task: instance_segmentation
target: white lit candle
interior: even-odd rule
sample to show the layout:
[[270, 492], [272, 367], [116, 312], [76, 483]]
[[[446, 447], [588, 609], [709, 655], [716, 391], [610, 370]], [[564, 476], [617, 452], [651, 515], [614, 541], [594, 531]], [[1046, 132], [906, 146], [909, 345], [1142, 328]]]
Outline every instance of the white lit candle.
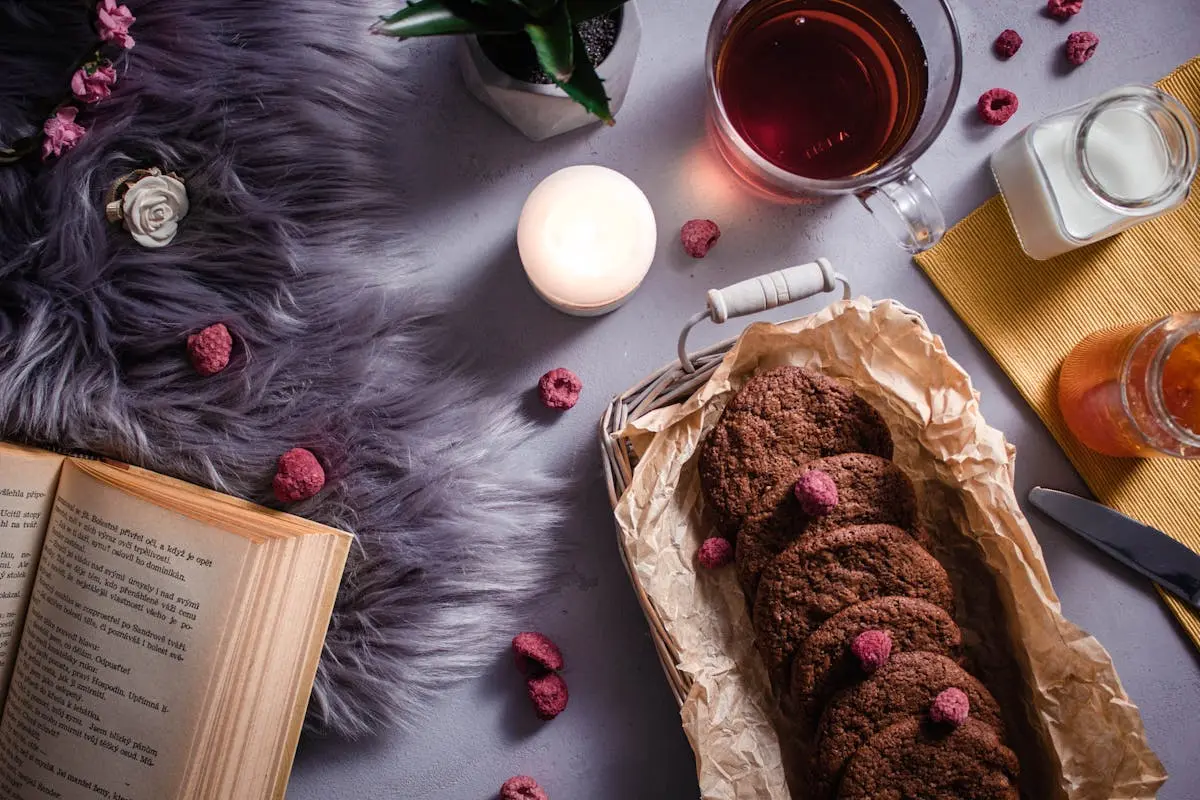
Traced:
[[626, 176], [602, 166], [587, 165], [564, 168], [543, 180], [528, 197], [519, 220], [517, 237], [520, 256], [529, 280], [539, 295], [554, 307], [569, 314], [588, 316], [603, 314], [618, 308], [641, 283], [654, 257], [657, 235], [654, 213], [644, 193]]

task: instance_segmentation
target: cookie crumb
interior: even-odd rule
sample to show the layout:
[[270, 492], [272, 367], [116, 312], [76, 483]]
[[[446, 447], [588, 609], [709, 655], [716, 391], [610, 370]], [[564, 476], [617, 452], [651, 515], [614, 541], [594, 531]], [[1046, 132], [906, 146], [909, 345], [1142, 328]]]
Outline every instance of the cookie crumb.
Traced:
[[828, 515], [837, 505], [839, 501], [838, 488], [833, 478], [823, 471], [815, 469], [806, 472], [799, 477], [794, 487], [794, 493], [800, 505], [802, 511], [809, 516], [816, 517]]
[[512, 639], [512, 648], [518, 669], [524, 674], [539, 674], [563, 669], [564, 660], [560, 649], [550, 638], [539, 632], [521, 632]]
[[997, 56], [1003, 59], [1008, 59], [1017, 53], [1023, 44], [1023, 40], [1019, 33], [1012, 29], [1005, 29], [997, 38], [993, 44], [993, 49]]
[[977, 111], [981, 120], [989, 125], [998, 126], [1007, 122], [1017, 111], [1019, 105], [1017, 95], [1009, 90], [1001, 88], [993, 88], [983, 93], [980, 97], [977, 104]]
[[732, 563], [734, 555], [733, 546], [728, 540], [721, 537], [710, 537], [703, 542], [698, 552], [698, 562], [707, 569], [716, 569]]
[[1094, 54], [1100, 38], [1095, 33], [1084, 31], [1071, 33], [1067, 38], [1065, 48], [1067, 60], [1075, 66], [1081, 65], [1090, 59]]
[[873, 673], [889, 661], [892, 648], [892, 638], [886, 630], [868, 630], [859, 634], [851, 644], [851, 651], [858, 660], [863, 670], [867, 675]]
[[539, 719], [546, 721], [552, 720], [566, 709], [568, 701], [568, 690], [564, 679], [556, 673], [551, 672], [541, 676], [532, 677], [527, 680], [528, 693]]
[[933, 722], [941, 724], [948, 724], [956, 728], [964, 723], [968, 717], [970, 705], [968, 696], [960, 689], [951, 687], [938, 694], [931, 705], [929, 713], [930, 718]]
[[685, 223], [681, 229], [681, 241], [684, 249], [692, 257], [698, 259], [705, 257], [721, 236], [721, 232], [718, 225], [710, 219], [694, 219]]
[[580, 396], [582, 389], [582, 381], [576, 374], [566, 368], [555, 368], [544, 374], [539, 381], [539, 398], [546, 407], [555, 410], [565, 411], [575, 406]]
[[273, 482], [274, 495], [281, 502], [297, 502], [310, 498], [319, 492], [325, 483], [325, 472], [319, 461], [311, 451], [303, 448], [293, 448], [280, 456]]
[[546, 793], [533, 777], [523, 775], [519, 775], [508, 779], [502, 786], [500, 791], [499, 800], [549, 800]]
[[202, 376], [207, 377], [217, 374], [226, 368], [230, 360], [233, 341], [228, 329], [223, 323], [217, 323], [204, 328], [197, 333], [188, 336], [186, 345], [189, 358], [194, 370]]
[[1083, 0], [1048, 0], [1047, 5], [1047, 13], [1054, 18], [1061, 20], [1065, 20], [1080, 12], [1083, 4]]

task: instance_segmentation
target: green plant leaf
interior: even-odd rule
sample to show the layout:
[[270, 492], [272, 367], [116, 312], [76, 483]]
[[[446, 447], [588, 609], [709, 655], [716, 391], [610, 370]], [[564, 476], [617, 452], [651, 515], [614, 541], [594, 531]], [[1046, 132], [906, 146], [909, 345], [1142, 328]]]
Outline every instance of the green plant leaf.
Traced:
[[390, 16], [382, 18], [371, 27], [372, 33], [403, 38], [410, 38], [427, 36], [497, 33], [512, 33], [522, 30], [528, 19], [527, 14], [515, 5], [501, 12], [493, 5], [487, 5], [467, 0], [416, 0]]
[[[575, 71], [576, 35], [568, 12], [565, 5], [560, 5], [544, 22], [526, 25], [526, 31], [533, 44], [542, 67], [558, 82], [569, 81]], [[579, 53], [585, 52], [581, 43]]]
[[389, 16], [382, 18], [371, 27], [372, 33], [403, 38], [437, 35], [461, 34], [478, 32], [478, 28], [470, 21], [457, 16], [439, 0], [419, 0]]
[[624, 5], [627, 0], [565, 0], [572, 19], [577, 23], [609, 13]]
[[569, 81], [556, 80], [556, 84], [561, 88], [574, 100], [582, 105], [591, 113], [609, 125], [615, 124], [610, 108], [609, 100], [602, 81], [587, 56], [585, 46], [577, 30], [573, 30], [574, 50], [582, 55], [576, 62], [574, 71]]

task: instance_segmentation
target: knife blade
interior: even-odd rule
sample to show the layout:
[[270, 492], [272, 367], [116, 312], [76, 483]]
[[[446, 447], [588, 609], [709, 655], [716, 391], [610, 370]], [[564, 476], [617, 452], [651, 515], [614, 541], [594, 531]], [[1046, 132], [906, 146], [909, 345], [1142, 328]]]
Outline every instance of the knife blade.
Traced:
[[1153, 581], [1200, 611], [1200, 556], [1159, 530], [1142, 523], [1099, 503], [1068, 493], [1036, 486], [1029, 492], [1029, 502], [1061, 524], [1113, 558]]

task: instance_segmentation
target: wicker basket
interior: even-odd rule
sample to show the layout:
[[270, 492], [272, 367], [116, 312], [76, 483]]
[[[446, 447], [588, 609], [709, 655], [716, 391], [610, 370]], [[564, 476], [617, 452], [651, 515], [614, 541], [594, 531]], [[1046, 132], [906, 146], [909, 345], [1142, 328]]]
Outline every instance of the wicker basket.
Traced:
[[[631, 486], [649, 493], [678, 490], [681, 464], [658, 458], [698, 434], [693, 405], [662, 417], [662, 410], [700, 395], [709, 402], [718, 398], [706, 385], [720, 369], [720, 391], [735, 389], [767, 347], [798, 347], [791, 334], [819, 330], [853, 308], [847, 327], [831, 327], [825, 337], [812, 337], [814, 363], [823, 363], [831, 341], [841, 334], [860, 336], [863, 328], [878, 324], [895, 348], [889, 356], [931, 360], [947, 368], [936, 377], [966, 404], [951, 402], [935, 416], [935, 424], [958, 419], [969, 433], [966, 451], [946, 451], [960, 443], [953, 433], [943, 445], [923, 444], [924, 412], [910, 415], [923, 384], [902, 381], [891, 389], [907, 411], [895, 413], [911, 467], [916, 470], [938, 529], [956, 529], [975, 541], [968, 555], [960, 547], [944, 553], [960, 569], [987, 567], [1004, 580], [971, 596], [983, 617], [965, 618], [967, 627], [990, 626], [1003, 616], [1012, 642], [986, 636], [995, 646], [975, 648], [982, 659], [1002, 654], [997, 693], [1017, 715], [1036, 713], [1036, 717], [1008, 720], [1022, 736], [1011, 740], [1028, 778], [1028, 796], [1117, 797], [1151, 798], [1165, 775], [1149, 747], [1138, 711], [1121, 687], [1110, 658], [1100, 645], [1066, 620], [1053, 596], [1045, 563], [1011, 486], [1013, 450], [1000, 433], [984, 423], [969, 379], [917, 314], [892, 300], [871, 303], [860, 298], [782, 330], [763, 329], [754, 333], [728, 376], [722, 365], [739, 340], [733, 338], [691, 354], [681, 336], [680, 357], [613, 399], [602, 417], [599, 434], [610, 498], [616, 516], [619, 550], [690, 738], [700, 742], [696, 765], [704, 791], [737, 788], [737, 797], [785, 797], [783, 767], [742, 745], [740, 727], [719, 747], [705, 749], [710, 736], [728, 733], [730, 701], [751, 726], [771, 723], [766, 675], [744, 670], [739, 660], [733, 670], [700, 663], [694, 628], [677, 628], [677, 607], [659, 608], [635, 566], [644, 561], [638, 540], [621, 531], [640, 524], [628, 503], [642, 510], [642, 498], [623, 497]], [[689, 559], [698, 534], [696, 475], [687, 475], [685, 494], [644, 500], [653, 513], [639, 516], [653, 529], [660, 513], [669, 532], [654, 530], [653, 547], [685, 547]], [[665, 427], [666, 449], [640, 433], [628, 438], [623, 432], [656, 411]], [[653, 572], [657, 588], [664, 570], [676, 569], [679, 553], [658, 551]], [[706, 637], [723, 636], [709, 616], [716, 606], [699, 608], [705, 619], [691, 619]], [[737, 636], [737, 658], [755, 659], [749, 639]], [[961, 509], [937, 498], [944, 490], [961, 502]], [[720, 596], [738, 591], [726, 575]], [[699, 668], [695, 677], [676, 666], [682, 661]], [[710, 293], [711, 319], [719, 321]], [[916, 325], [910, 342], [907, 324]], [[874, 380], [856, 373], [854, 380]], [[836, 352], [831, 367], [839, 370]], [[688, 427], [682, 434], [670, 426]]]
[[[611, 401], [602, 418], [599, 435], [610, 502], [614, 509], [630, 481], [637, 464], [637, 458], [628, 440], [620, 435], [630, 421], [635, 420], [656, 409], [683, 401], [706, 383], [736, 341], [732, 338], [690, 355], [696, 371], [687, 373], [679, 360], [666, 365]], [[631, 559], [623, 537], [617, 536], [622, 560], [651, 631], [653, 640], [669, 684], [678, 704], [682, 705], [691, 688], [691, 679], [677, 670], [679, 649], [667, 630], [651, 598], [647, 595], [631, 565]]]
[[[709, 292], [709, 311], [698, 314], [685, 325], [679, 344], [679, 359], [664, 366], [612, 400], [601, 419], [599, 436], [610, 503], [614, 509], [631, 480], [637, 464], [637, 457], [629, 441], [620, 434], [630, 423], [657, 409], [684, 401], [705, 384], [737, 341], [734, 337], [695, 352], [686, 352], [686, 335], [698, 321], [709, 318], [718, 323], [803, 299], [823, 291], [835, 291], [839, 282], [843, 285], [845, 299], [851, 295], [849, 283], [822, 258], [812, 263], [751, 279], [731, 287]], [[655, 646], [673, 694], [681, 707], [691, 688], [692, 679], [678, 670], [679, 648], [664, 624], [660, 614], [638, 578], [624, 539], [618, 532], [618, 545], [623, 563], [651, 631]], [[748, 287], [765, 292], [766, 296], [755, 296], [749, 303], [737, 295]], [[904, 312], [919, 320], [920, 314], [901, 307]], [[690, 362], [692, 370], [684, 369], [684, 359]]]

